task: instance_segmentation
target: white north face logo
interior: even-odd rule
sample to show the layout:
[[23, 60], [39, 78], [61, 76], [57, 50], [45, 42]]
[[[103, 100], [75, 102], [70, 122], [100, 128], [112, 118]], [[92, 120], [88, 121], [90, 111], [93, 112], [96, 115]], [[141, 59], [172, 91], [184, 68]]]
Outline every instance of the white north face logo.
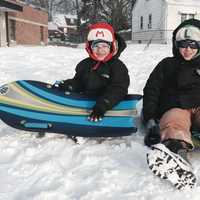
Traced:
[[102, 74], [101, 76], [108, 79], [109, 78], [111, 77], [107, 74]]

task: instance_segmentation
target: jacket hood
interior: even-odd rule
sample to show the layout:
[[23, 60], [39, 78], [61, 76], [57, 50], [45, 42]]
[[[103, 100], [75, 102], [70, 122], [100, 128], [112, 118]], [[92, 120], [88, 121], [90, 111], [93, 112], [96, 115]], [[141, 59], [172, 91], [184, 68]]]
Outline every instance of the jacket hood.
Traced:
[[119, 34], [115, 33], [116, 43], [117, 48], [116, 49], [116, 54], [112, 57], [118, 58], [127, 46], [125, 41]]
[[[191, 19], [187, 20], [183, 22], [173, 31], [172, 44], [173, 44], [172, 49], [173, 55], [178, 58], [183, 59], [180, 53], [179, 54], [179, 50], [176, 46], [176, 36], [178, 32], [180, 29], [189, 25], [196, 27], [200, 30], [200, 21], [195, 19]], [[197, 57], [193, 60], [197, 60], [196, 59], [200, 60], [200, 56]]]
[[87, 37], [86, 46], [86, 50], [91, 58], [97, 61], [99, 60], [94, 56], [94, 55], [91, 48], [91, 43], [96, 40], [100, 40], [105, 41], [111, 43], [111, 50], [107, 57], [101, 62], [105, 62], [109, 60], [114, 57], [119, 57], [122, 51], [126, 48], [126, 44], [124, 40], [119, 35], [115, 33], [113, 27], [110, 25], [106, 23], [97, 23], [95, 24], [94, 24], [89, 27], [89, 32]]

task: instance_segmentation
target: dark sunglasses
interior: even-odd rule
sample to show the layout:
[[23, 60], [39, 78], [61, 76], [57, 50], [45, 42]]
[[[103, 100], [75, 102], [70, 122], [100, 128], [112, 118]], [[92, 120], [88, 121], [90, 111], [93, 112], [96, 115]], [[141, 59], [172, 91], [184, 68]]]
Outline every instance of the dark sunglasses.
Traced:
[[191, 40], [180, 40], [182, 41], [177, 41], [176, 44], [178, 48], [186, 48], [190, 47], [192, 49], [199, 49], [200, 48], [200, 44], [198, 42]]

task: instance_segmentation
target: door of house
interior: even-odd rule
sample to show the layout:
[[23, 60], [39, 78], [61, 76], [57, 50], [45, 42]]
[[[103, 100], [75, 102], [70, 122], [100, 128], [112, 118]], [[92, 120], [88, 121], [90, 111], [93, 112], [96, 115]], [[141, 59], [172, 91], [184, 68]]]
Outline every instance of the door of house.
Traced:
[[40, 26], [40, 41], [43, 42], [44, 42], [44, 27], [42, 26]]

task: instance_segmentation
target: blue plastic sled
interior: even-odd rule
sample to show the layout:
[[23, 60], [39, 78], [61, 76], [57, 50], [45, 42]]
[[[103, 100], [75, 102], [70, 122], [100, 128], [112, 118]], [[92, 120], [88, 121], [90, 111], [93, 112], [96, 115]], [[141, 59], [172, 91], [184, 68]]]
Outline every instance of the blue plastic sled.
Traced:
[[108, 137], [127, 136], [137, 131], [136, 124], [137, 113], [136, 108], [136, 103], [143, 97], [140, 95], [129, 95], [121, 102], [112, 109], [113, 110], [108, 111], [102, 121], [98, 122], [92, 122], [88, 121], [87, 117], [95, 103], [95, 98], [89, 98], [85, 96], [77, 94], [70, 94], [62, 92], [57, 89], [53, 89], [51, 84], [36, 81], [22, 80], [3, 85], [0, 89], [0, 119], [10, 126], [27, 131], [61, 133], [61, 134], [86, 137]]

